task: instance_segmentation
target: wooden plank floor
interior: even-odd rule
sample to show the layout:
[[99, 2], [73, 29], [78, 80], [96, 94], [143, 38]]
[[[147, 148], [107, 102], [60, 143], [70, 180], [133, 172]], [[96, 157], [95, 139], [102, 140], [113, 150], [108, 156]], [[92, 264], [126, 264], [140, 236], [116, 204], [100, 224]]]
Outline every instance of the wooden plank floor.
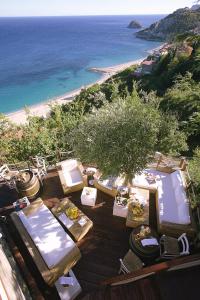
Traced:
[[[107, 278], [115, 276], [118, 274], [119, 266], [119, 258], [121, 258], [125, 255], [129, 248], [129, 236], [132, 229], [125, 226], [125, 218], [116, 217], [112, 215], [113, 207], [113, 198], [99, 191], [98, 192], [97, 199], [95, 207], [83, 206], [81, 203], [80, 198], [81, 192], [76, 192], [69, 196], [72, 201], [93, 221], [94, 225], [93, 227], [81, 241], [77, 243], [82, 255], [81, 259], [73, 269], [76, 276], [83, 290], [81, 297], [99, 287], [99, 283]], [[42, 198], [47, 206], [51, 207], [53, 199], [61, 199], [65, 197], [63, 193], [58, 175], [56, 171], [51, 171], [45, 179], [42, 194]], [[34, 268], [31, 267], [31, 262], [26, 258], [27, 254], [20, 242], [18, 237], [15, 236], [15, 242], [19, 244], [20, 251], [21, 251], [28, 263], [29, 268], [32, 268], [33, 272], [32, 273], [35, 278], [35, 280], [42, 292], [45, 299], [56, 299], [55, 293], [52, 290], [41, 284], [41, 280]], [[8, 191], [4, 186], [4, 190], [0, 189], [0, 199], [4, 199], [3, 206], [8, 205], [17, 198], [17, 194], [12, 191], [12, 198], [8, 196]], [[151, 194], [150, 204], [150, 218], [152, 221], [151, 226], [156, 227], [156, 219], [154, 198]], [[8, 206], [8, 210], [4, 210], [4, 214], [11, 211]], [[54, 297], [50, 297], [51, 293], [53, 293]]]
[[[119, 270], [119, 258], [123, 258], [129, 248], [129, 236], [131, 232], [131, 228], [127, 228], [125, 224], [125, 218], [113, 216], [113, 198], [99, 191], [98, 190], [96, 205], [93, 207], [82, 205], [80, 199], [81, 191], [69, 195], [70, 198], [74, 203], [78, 207], [93, 221], [94, 225], [93, 227], [81, 241], [77, 243], [82, 255], [81, 259], [73, 269], [82, 287], [84, 294], [90, 292], [98, 287], [100, 282], [105, 279], [117, 275]], [[50, 172], [45, 182], [44, 186], [43, 199], [47, 205], [54, 197], [58, 197], [60, 199], [64, 197], [59, 178], [55, 172]], [[150, 195], [150, 218], [152, 227], [156, 228], [156, 213], [155, 200], [153, 195]]]
[[[81, 241], [77, 243], [82, 255], [81, 259], [73, 269], [82, 287], [84, 294], [98, 287], [101, 281], [107, 278], [117, 275], [119, 268], [119, 258], [123, 257], [129, 248], [129, 237], [131, 229], [126, 227], [124, 218], [117, 217], [112, 215], [113, 205], [113, 199], [107, 195], [98, 191], [97, 199], [95, 207], [85, 206], [81, 204], [80, 198], [81, 192], [77, 192], [70, 195], [69, 196], [73, 203], [78, 207], [93, 221], [94, 225], [93, 227]], [[47, 205], [52, 198], [57, 197], [60, 199], [64, 197], [60, 184], [59, 178], [55, 172], [51, 172], [45, 182], [44, 187], [43, 199]]]

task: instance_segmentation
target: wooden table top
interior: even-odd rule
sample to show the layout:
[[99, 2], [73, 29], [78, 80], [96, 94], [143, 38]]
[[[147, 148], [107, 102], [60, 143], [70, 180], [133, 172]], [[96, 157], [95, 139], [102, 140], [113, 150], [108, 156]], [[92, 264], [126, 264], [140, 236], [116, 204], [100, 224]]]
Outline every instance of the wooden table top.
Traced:
[[[84, 237], [89, 230], [93, 225], [93, 222], [79, 209], [74, 205], [74, 203], [67, 198], [64, 198], [60, 203], [52, 208], [52, 212], [67, 229], [77, 241], [78, 241]], [[67, 210], [70, 208], [74, 208], [78, 209], [78, 216], [76, 219], [72, 219], [68, 217], [67, 212]], [[65, 226], [67, 225], [59, 218], [63, 213], [69, 221], [69, 225]], [[80, 226], [81, 220], [85, 221], [84, 222], [84, 224]]]

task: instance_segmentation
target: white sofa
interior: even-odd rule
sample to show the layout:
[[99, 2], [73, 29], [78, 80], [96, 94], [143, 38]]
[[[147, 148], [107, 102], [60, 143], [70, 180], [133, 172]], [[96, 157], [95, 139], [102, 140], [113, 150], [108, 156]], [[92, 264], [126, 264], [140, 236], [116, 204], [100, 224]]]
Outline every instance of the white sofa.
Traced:
[[[158, 171], [155, 169], [145, 169], [141, 174], [137, 174], [134, 178], [132, 182], [134, 186], [145, 188], [156, 192], [157, 202], [157, 208], [158, 220], [160, 227], [164, 224], [190, 225], [191, 223], [190, 211], [189, 202], [187, 198], [186, 191], [185, 181], [181, 170], [177, 170], [171, 173], [166, 173]], [[151, 174], [155, 179], [155, 181], [148, 181], [148, 175], [146, 174]]]

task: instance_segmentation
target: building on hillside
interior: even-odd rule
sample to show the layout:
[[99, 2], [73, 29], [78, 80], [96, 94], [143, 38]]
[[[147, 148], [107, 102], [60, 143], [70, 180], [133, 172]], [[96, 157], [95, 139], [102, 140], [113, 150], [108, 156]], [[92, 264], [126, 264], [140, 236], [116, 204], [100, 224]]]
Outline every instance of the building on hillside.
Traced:
[[152, 72], [154, 65], [155, 67], [156, 61], [152, 59], [150, 60], [144, 60], [141, 65], [142, 69], [142, 73], [145, 74], [150, 74]]
[[183, 43], [183, 44], [177, 47], [176, 51], [176, 55], [178, 56], [183, 55], [190, 56], [192, 54], [193, 48], [186, 43]]

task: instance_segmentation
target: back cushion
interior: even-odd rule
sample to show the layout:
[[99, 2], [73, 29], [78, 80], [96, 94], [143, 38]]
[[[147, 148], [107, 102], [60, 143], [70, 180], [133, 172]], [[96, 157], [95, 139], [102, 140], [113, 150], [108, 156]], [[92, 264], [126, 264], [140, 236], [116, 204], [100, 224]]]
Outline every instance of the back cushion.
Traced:
[[176, 171], [172, 173], [171, 172], [170, 177], [172, 185], [173, 188], [176, 189], [176, 187], [180, 185], [181, 181], [182, 181], [181, 178], [179, 171]]
[[78, 164], [76, 160], [72, 159], [64, 161], [61, 163], [63, 171], [68, 170], [66, 171], [71, 171], [76, 168]]

